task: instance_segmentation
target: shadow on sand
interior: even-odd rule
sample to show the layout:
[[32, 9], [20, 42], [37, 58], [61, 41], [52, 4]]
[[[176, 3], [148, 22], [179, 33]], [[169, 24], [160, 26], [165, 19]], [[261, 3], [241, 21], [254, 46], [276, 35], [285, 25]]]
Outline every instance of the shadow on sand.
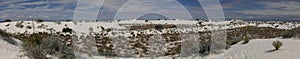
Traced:
[[276, 51], [276, 49], [271, 49], [273, 50], [264, 51], [268, 53]]

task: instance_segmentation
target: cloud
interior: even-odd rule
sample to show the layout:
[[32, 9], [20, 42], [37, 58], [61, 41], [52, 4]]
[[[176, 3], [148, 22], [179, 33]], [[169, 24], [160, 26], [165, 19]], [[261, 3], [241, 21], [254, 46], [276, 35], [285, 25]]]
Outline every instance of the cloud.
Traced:
[[250, 14], [265, 15], [300, 15], [300, 3], [296, 1], [292, 1], [278, 2], [272, 2], [268, 1], [270, 2], [256, 2], [259, 4], [266, 5], [262, 7], [264, 8], [260, 9], [249, 10], [235, 11], [237, 12], [246, 14]]
[[116, 15], [115, 19], [135, 19], [144, 14], [151, 13], [157, 13], [170, 18], [176, 19], [180, 18], [185, 19], [190, 19], [192, 18], [188, 11], [189, 10], [186, 10], [184, 6], [180, 4], [177, 0], [130, 0], [132, 1], [128, 1], [123, 7], [122, 6]]
[[280, 8], [281, 10], [294, 11], [300, 10], [300, 5], [299, 7], [300, 3], [299, 2], [291, 1], [290, 2], [280, 3], [270, 3], [266, 5], [268, 5], [267, 8], [270, 8], [275, 9]]
[[[77, 17], [78, 16], [73, 16], [75, 10], [83, 10], [78, 12], [77, 12], [81, 18], [82, 19], [88, 19], [92, 17], [90, 16], [94, 16], [91, 18], [98, 17], [98, 19], [113, 19], [121, 7], [128, 7], [128, 9], [121, 12], [125, 14], [125, 19], [136, 18], [132, 16], [137, 16], [134, 14], [141, 13], [144, 11], [153, 11], [148, 13], [163, 13], [165, 17], [166, 16], [173, 16], [169, 18], [188, 18], [192, 17], [187, 13], [191, 13], [194, 18], [203, 15], [201, 14], [205, 14], [201, 8], [202, 7], [192, 7], [189, 9], [196, 9], [194, 10], [185, 10], [186, 6], [181, 5], [177, 0], [133, 0], [130, 6], [122, 6], [125, 4], [130, 0], [105, 0], [105, 3], [104, 3], [99, 11], [98, 16], [97, 15], [94, 11], [98, 11], [99, 7], [99, 0], [48, 0], [38, 1], [32, 0], [5, 0], [1, 1], [0, 2], [0, 19], [11, 19], [15, 20], [30, 19], [39, 19], [56, 20], [73, 19], [73, 17]], [[76, 5], [78, 1], [81, 5]]]
[[[58, 20], [73, 19], [74, 15], [75, 7], [81, 10], [85, 10], [79, 12], [82, 16], [80, 17], [86, 17], [87, 20], [91, 16], [96, 17], [99, 19], [114, 19], [114, 16], [119, 12], [126, 15], [122, 17], [127, 19], [136, 18], [135, 15], [146, 11], [153, 11], [151, 13], [164, 13], [161, 15], [168, 16], [171, 18], [189, 18], [188, 14], [195, 18], [206, 18], [206, 13], [204, 12], [202, 7], [200, 7], [195, 3], [188, 2], [187, 0], [132, 0], [130, 4], [128, 1], [130, 0], [105, 0], [100, 10], [97, 10], [101, 7], [97, 6], [100, 0], [45, 0], [41, 1], [29, 0], [0, 0], [0, 19], [11, 19], [15, 20], [30, 19], [37, 19]], [[300, 5], [299, 1], [295, 0], [250, 0], [220, 0], [224, 9], [225, 16], [231, 16], [236, 17], [234, 16], [261, 15], [300, 15]], [[208, 9], [214, 9], [217, 7], [212, 5]], [[76, 5], [78, 1], [83, 5], [78, 6]], [[126, 7], [125, 10], [118, 11], [124, 7]], [[181, 5], [180, 2], [185, 2], [185, 4]], [[131, 6], [124, 6], [122, 5], [127, 4]], [[190, 10], [184, 10], [188, 8]], [[195, 1], [189, 0], [193, 2]], [[194, 0], [197, 1], [199, 0]]]
[[98, 15], [98, 13], [101, 7], [105, 1], [106, 0], [88, 0], [90, 1], [82, 0], [78, 0], [76, 7], [74, 11], [74, 16], [73, 20], [96, 20]]
[[230, 8], [243, 1], [244, 0], [228, 0], [230, 1], [226, 0], [220, 0], [220, 2], [226, 2], [222, 4], [222, 8], [227, 9], [225, 8]]
[[47, 4], [47, 1], [36, 1], [38, 2], [25, 3], [21, 3], [17, 4], [20, 6], [27, 5], [36, 5]]
[[70, 19], [72, 18], [73, 12], [75, 6], [76, 0], [66, 0], [60, 1], [60, 0], [42, 1], [35, 1], [17, 0], [8, 0], [4, 1], [1, 1], [0, 6], [1, 6], [0, 11], [0, 18], [5, 19], [21, 20], [32, 19], [45, 19], [49, 20], [56, 19], [54, 20]]

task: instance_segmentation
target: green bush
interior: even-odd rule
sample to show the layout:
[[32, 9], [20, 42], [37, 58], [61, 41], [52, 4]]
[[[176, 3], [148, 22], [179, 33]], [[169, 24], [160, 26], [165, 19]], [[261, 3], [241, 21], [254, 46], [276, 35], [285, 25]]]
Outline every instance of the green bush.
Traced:
[[272, 44], [276, 51], [277, 50], [284, 44], [282, 42], [278, 41], [274, 41]]

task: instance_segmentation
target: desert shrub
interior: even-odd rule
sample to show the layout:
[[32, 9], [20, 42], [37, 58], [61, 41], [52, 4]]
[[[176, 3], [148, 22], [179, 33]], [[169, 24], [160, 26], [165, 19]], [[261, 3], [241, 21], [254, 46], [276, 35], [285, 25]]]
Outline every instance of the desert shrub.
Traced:
[[98, 52], [100, 56], [107, 56], [108, 57], [115, 56], [118, 55], [114, 52], [110, 50], [106, 51], [104, 51], [100, 49], [98, 49]]
[[275, 25], [275, 28], [279, 27], [279, 25]]
[[22, 51], [24, 51], [26, 56], [30, 57], [28, 58], [37, 59], [44, 59], [48, 58], [45, 56], [47, 55], [55, 56], [61, 59], [74, 59], [74, 55], [75, 56], [73, 51], [70, 47], [69, 49], [68, 47], [65, 43], [60, 40], [58, 36], [50, 36], [35, 34], [33, 34], [28, 37], [21, 40], [24, 42], [22, 46]]
[[8, 19], [7, 19], [2, 22], [12, 22], [12, 20]]
[[43, 49], [47, 55], [48, 54], [53, 55], [60, 58], [65, 59], [73, 59], [74, 56], [75, 58], [75, 56], [72, 49], [67, 46], [63, 41], [59, 40], [59, 37], [57, 36], [52, 36], [45, 38], [42, 40], [42, 44], [39, 46], [43, 47]]
[[89, 29], [89, 33], [93, 33], [94, 31], [94, 30], [91, 26]]
[[8, 36], [8, 33], [2, 30], [0, 30], [0, 35], [3, 36]]
[[60, 25], [62, 23], [59, 21], [57, 21], [56, 24]]
[[176, 25], [168, 24], [147, 24], [145, 25], [136, 25], [130, 26], [130, 30], [143, 29], [141, 30], [150, 29], [154, 29], [152, 28], [157, 29], [160, 30], [158, 29], [171, 28], [176, 28]]
[[51, 34], [55, 32], [55, 29], [51, 28], [49, 28], [45, 29], [51, 32]]
[[45, 26], [46, 25], [42, 24], [37, 27], [38, 28], [45, 28]]
[[65, 20], [66, 22], [70, 22], [74, 20]]
[[272, 44], [276, 51], [277, 50], [284, 44], [282, 42], [278, 41], [274, 41]]
[[26, 26], [27, 29], [32, 29], [32, 27], [30, 26]]
[[295, 36], [293, 32], [291, 31], [286, 31], [285, 33], [281, 34], [281, 37], [284, 38], [290, 38], [294, 36]]
[[[79, 35], [81, 36], [72, 36], [72, 40], [73, 44], [72, 46], [74, 50], [74, 51], [76, 54], [77, 55], [76, 58], [82, 59], [82, 57], [89, 57], [93, 56], [98, 55], [98, 51], [96, 46], [95, 37], [91, 35], [85, 35], [87, 36], [83, 35]], [[87, 56], [81, 56], [83, 55], [89, 55]]]
[[175, 48], [175, 50], [178, 54], [179, 52], [180, 54], [181, 48], [180, 44], [179, 46]]
[[163, 29], [165, 28], [161, 25], [155, 25], [155, 29]]
[[38, 23], [40, 23], [44, 21], [45, 20], [39, 19], [35, 21]]
[[21, 24], [24, 22], [23, 21], [16, 23], [15, 27], [16, 26], [18, 28], [23, 28], [25, 26]]
[[202, 25], [203, 23], [204, 22], [200, 21], [196, 24]]
[[67, 32], [72, 33], [73, 30], [71, 28], [65, 27], [67, 28], [63, 28], [62, 31], [62, 32], [67, 33]]
[[45, 59], [46, 57], [45, 58], [46, 54], [44, 52], [43, 54], [42, 47], [38, 45], [42, 44], [41, 43], [41, 38], [42, 40], [43, 36], [37, 34], [33, 34], [28, 37], [20, 40], [24, 41], [23, 42], [22, 47], [23, 49], [22, 50], [26, 53], [24, 54], [30, 58], [37, 59]]
[[201, 19], [196, 19], [194, 20], [199, 21]]
[[75, 24], [73, 25], [77, 25], [77, 21], [71, 21]]
[[247, 37], [244, 37], [243, 39], [243, 43], [241, 44], [246, 44], [251, 40]]

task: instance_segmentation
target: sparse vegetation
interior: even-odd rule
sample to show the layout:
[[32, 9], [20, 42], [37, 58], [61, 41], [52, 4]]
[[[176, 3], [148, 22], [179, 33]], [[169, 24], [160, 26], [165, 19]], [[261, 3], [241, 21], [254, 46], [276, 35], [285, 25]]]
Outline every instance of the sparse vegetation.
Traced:
[[[71, 44], [66, 46], [71, 46], [77, 52], [87, 53], [90, 57], [94, 54], [102, 56], [111, 56], [113, 57], [118, 56], [123, 57], [119, 54], [117, 49], [131, 50], [129, 51], [134, 53], [127, 55], [136, 55], [142, 57], [149, 56], [154, 51], [150, 45], [155, 45], [148, 42], [153, 40], [148, 38], [159, 33], [159, 36], [162, 36], [164, 38], [160, 41], [167, 41], [162, 43], [168, 47], [163, 47], [166, 51], [161, 52], [165, 52], [158, 56], [166, 56], [180, 54], [182, 50], [187, 46], [181, 46], [183, 41], [187, 39], [182, 39], [180, 35], [187, 32], [192, 32], [199, 31], [193, 35], [199, 36], [199, 38], [191, 38], [199, 40], [199, 44], [196, 45], [200, 47], [196, 52], [202, 56], [208, 55], [212, 53], [219, 53], [214, 50], [220, 49], [227, 48], [234, 44], [239, 43], [245, 44], [249, 43], [250, 39], [262, 39], [273, 38], [281, 36], [285, 38], [289, 38], [295, 36], [297, 32], [292, 29], [280, 29], [272, 27], [262, 27], [248, 26], [228, 28], [226, 32], [226, 43], [222, 40], [222, 42], [212, 40], [212, 32], [210, 26], [214, 26], [212, 25], [202, 24], [205, 22], [200, 19], [196, 25], [183, 25], [179, 24], [180, 25], [169, 24], [171, 23], [159, 24], [154, 23], [148, 24], [135, 24], [131, 25], [123, 24], [119, 24], [120, 26], [129, 27], [120, 31], [116, 28], [112, 27], [105, 28], [101, 26], [97, 26], [98, 29], [102, 29], [102, 31], [92, 32], [97, 29], [89, 28], [90, 35], [86, 36], [82, 32], [82, 37], [78, 37], [77, 42], [73, 37], [73, 35], [67, 34], [74, 32], [68, 25], [68, 23], [62, 24], [59, 22], [55, 23], [44, 25], [46, 23], [36, 24], [38, 29], [48, 29], [44, 32], [39, 32], [39, 34], [47, 34], [47, 35], [36, 35], [34, 36], [30, 35], [31, 31], [28, 30], [35, 26], [31, 26], [32, 22], [17, 22], [17, 25], [21, 27], [25, 26], [26, 32], [22, 33], [17, 33], [21, 35], [14, 35], [23, 41], [26, 41], [23, 46], [26, 54], [32, 58], [40, 59], [47, 58], [46, 55], [64, 57], [57, 54], [71, 54], [69, 49], [62, 44]], [[123, 36], [123, 34], [127, 34], [125, 35], [129, 37], [124, 37], [128, 41], [114, 40], [118, 34], [122, 34], [119, 36]], [[47, 36], [50, 30], [53, 34], [62, 36], [59, 38], [56, 37], [52, 38]], [[282, 44], [281, 42], [273, 43], [273, 46], [278, 50]], [[58, 25], [65, 28], [62, 29], [58, 29], [52, 26], [52, 24], [56, 25], [60, 24], [62, 25]], [[115, 45], [125, 46], [129, 46], [131, 48], [119, 48]], [[128, 45], [114, 43], [115, 41], [125, 42]], [[64, 37], [64, 43], [61, 43], [61, 41], [55, 39], [60, 39]], [[183, 30], [176, 30], [176, 25], [180, 29], [185, 29]], [[61, 52], [61, 49], [67, 50], [69, 51]], [[15, 23], [10, 23], [13, 28]], [[145, 22], [149, 22], [153, 20], [145, 20]], [[127, 32], [128, 28], [132, 29], [134, 29]], [[191, 27], [196, 27], [190, 30], [190, 26]], [[90, 48], [95, 46], [98, 48]], [[202, 26], [204, 27], [198, 27], [197, 25]], [[78, 47], [74, 48], [76, 44]], [[206, 29], [203, 32], [202, 29]], [[241, 25], [240, 23], [236, 25]], [[213, 36], [214, 38], [218, 36]], [[29, 33], [26, 31], [30, 31]], [[94, 39], [96, 40], [89, 40]], [[63, 32], [63, 34], [60, 33]], [[196, 36], [191, 36], [194, 37]], [[253, 43], [255, 42], [250, 42]]]
[[282, 35], [281, 33], [281, 37], [284, 38], [290, 38], [294, 36], [294, 33], [291, 31], [285, 31]]
[[277, 50], [284, 44], [282, 42], [278, 41], [274, 41], [272, 44], [276, 51]]
[[133, 30], [139, 29], [143, 30], [148, 29], [154, 29], [152, 28], [156, 29], [160, 29], [171, 28], [176, 28], [176, 25], [170, 24], [149, 24], [145, 25], [138, 25], [130, 26], [130, 29]]
[[26, 56], [30, 57], [28, 58], [37, 59], [41, 59], [52, 58], [50, 57], [46, 57], [46, 55], [49, 55], [57, 57], [61, 59], [74, 59], [74, 55], [75, 56], [72, 49], [68, 47], [65, 43], [60, 40], [58, 36], [52, 36], [36, 34], [33, 34], [28, 37], [22, 39], [22, 40], [24, 43], [23, 42], [22, 49], [23, 47], [22, 51], [24, 51]]
[[45, 59], [46, 57], [45, 58], [46, 54], [41, 52], [44, 52], [42, 51], [42, 47], [40, 46], [42, 41], [42, 38], [45, 38], [43, 36], [36, 34], [31, 35], [30, 37], [22, 39], [22, 40], [24, 43], [22, 46], [24, 52], [25, 50], [25, 55], [29, 57], [29, 58], [38, 59]]
[[20, 22], [16, 23], [15, 27], [16, 26], [18, 28], [23, 28], [25, 26], [21, 24], [23, 24], [23, 21]]
[[236, 28], [228, 29], [227, 36], [227, 44], [228, 44], [232, 45], [237, 43], [238, 42], [243, 41], [243, 36], [246, 36], [244, 35], [241, 34], [248, 34], [246, 35], [249, 39], [261, 39], [274, 38], [282, 36], [281, 34], [282, 34], [289, 31], [290, 30], [279, 29], [268, 27], [259, 27], [249, 26], [245, 26], [247, 27]]
[[291, 30], [285, 31], [284, 33], [280, 35], [282, 38], [288, 38], [297, 37], [297, 35], [300, 35], [300, 27], [296, 27], [298, 28], [294, 28]]

